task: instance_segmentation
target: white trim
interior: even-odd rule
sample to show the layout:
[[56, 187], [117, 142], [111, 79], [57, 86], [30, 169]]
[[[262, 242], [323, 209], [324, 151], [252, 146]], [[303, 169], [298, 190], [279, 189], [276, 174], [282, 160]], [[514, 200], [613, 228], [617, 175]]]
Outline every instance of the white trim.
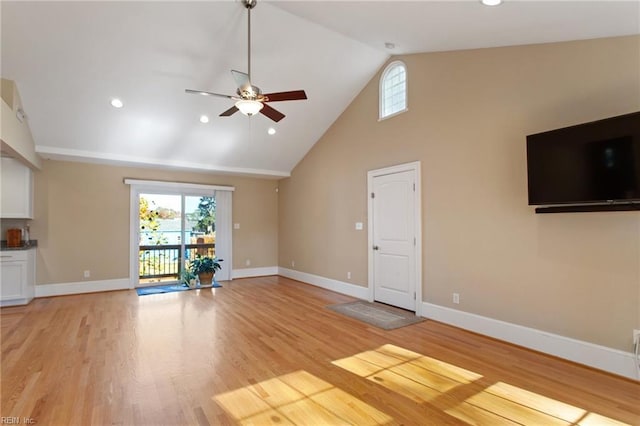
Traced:
[[142, 157], [138, 157], [123, 155], [91, 152], [89, 151], [70, 149], [64, 149], [56, 147], [36, 145], [35, 150], [42, 158], [63, 161], [70, 161], [87, 163], [139, 167], [155, 168], [191, 171], [210, 173], [227, 174], [279, 179], [285, 177], [290, 177], [290, 172], [285, 171], [217, 166], [190, 161], [176, 161], [158, 160]]
[[582, 364], [632, 379], [639, 380], [634, 365], [633, 354], [599, 345], [570, 338], [539, 330], [445, 307], [429, 303], [423, 302], [422, 315], [428, 318], [534, 350]]
[[223, 186], [189, 183], [171, 182], [163, 181], [141, 180], [125, 178], [124, 183], [128, 185], [144, 187], [145, 188], [153, 188], [163, 190], [170, 190], [183, 191], [187, 190], [208, 191], [235, 191], [235, 187], [231, 186]]
[[420, 161], [407, 163], [369, 171], [367, 174], [367, 197], [368, 203], [367, 208], [368, 212], [368, 245], [367, 249], [368, 255], [368, 286], [366, 299], [372, 302], [374, 299], [374, 265], [373, 267], [374, 256], [372, 248], [374, 244], [373, 239], [373, 201], [370, 195], [373, 191], [373, 181], [374, 177], [413, 170], [415, 179], [414, 219], [415, 227], [416, 248], [415, 271], [415, 281], [414, 286], [416, 294], [415, 301], [415, 311], [416, 315], [421, 315], [422, 287], [422, 216], [421, 165]]
[[278, 275], [278, 266], [272, 266], [268, 267], [248, 268], [236, 269], [232, 270], [232, 279], [254, 277], [267, 276]]
[[311, 274], [285, 268], [279, 266], [278, 270], [278, 274], [285, 277], [306, 283], [329, 290], [361, 299], [366, 300], [368, 295], [368, 291], [366, 287], [359, 286], [352, 284]]
[[24, 297], [20, 297], [18, 298], [12, 299], [8, 299], [0, 300], [0, 307], [21, 306], [27, 305], [28, 304], [33, 300], [32, 298]]
[[379, 117], [378, 120], [378, 122], [382, 122], [383, 121], [391, 118], [401, 114], [408, 111], [408, 109], [406, 106], [405, 108], [390, 114], [383, 117]]
[[35, 285], [35, 298], [88, 293], [110, 291], [132, 289], [133, 287], [130, 278], [120, 278], [122, 279], [117, 279], [94, 281], [87, 281], [67, 283], [49, 284]]

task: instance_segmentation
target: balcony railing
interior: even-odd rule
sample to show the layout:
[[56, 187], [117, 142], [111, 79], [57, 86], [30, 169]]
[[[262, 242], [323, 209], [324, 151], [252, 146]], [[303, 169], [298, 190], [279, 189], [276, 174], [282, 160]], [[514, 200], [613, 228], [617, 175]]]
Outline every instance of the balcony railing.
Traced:
[[157, 279], [157, 280], [172, 278], [179, 279], [185, 260], [189, 261], [195, 259], [196, 255], [215, 257], [215, 243], [184, 244], [184, 257], [182, 250], [182, 245], [144, 245], [139, 246], [139, 279]]

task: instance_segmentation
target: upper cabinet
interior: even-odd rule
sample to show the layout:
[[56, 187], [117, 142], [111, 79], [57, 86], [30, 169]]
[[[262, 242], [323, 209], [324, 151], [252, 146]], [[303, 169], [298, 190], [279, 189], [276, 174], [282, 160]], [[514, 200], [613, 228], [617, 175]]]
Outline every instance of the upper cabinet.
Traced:
[[32, 170], [20, 162], [12, 158], [2, 157], [0, 165], [0, 218], [22, 218], [31, 219], [33, 216], [33, 183]]

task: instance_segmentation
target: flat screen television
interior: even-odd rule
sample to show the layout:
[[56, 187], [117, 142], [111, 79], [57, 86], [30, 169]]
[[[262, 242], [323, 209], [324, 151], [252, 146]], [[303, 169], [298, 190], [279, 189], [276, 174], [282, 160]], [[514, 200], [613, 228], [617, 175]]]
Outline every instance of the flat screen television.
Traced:
[[640, 112], [624, 115], [527, 136], [528, 205], [549, 205], [630, 202], [640, 201]]

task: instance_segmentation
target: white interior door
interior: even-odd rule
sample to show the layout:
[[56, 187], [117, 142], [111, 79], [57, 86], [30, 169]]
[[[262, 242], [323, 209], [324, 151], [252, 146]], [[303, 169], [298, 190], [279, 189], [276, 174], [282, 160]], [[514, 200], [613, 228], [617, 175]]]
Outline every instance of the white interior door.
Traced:
[[371, 173], [369, 177], [370, 197], [370, 239], [371, 244], [370, 269], [370, 284], [373, 290], [373, 300], [410, 310], [416, 311], [417, 290], [419, 286], [418, 241], [419, 217], [416, 212], [419, 198], [416, 188], [417, 171], [412, 169], [398, 171]]

